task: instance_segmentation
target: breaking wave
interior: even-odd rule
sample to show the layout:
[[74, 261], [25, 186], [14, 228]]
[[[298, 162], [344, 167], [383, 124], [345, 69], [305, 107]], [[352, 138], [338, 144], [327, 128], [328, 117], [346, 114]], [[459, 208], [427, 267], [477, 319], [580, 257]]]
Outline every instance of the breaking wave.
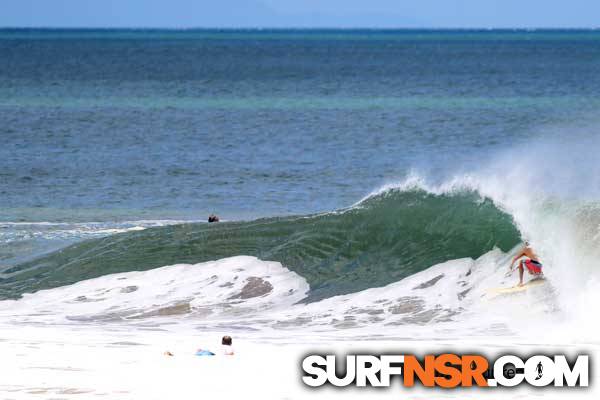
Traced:
[[181, 263], [193, 264], [240, 255], [247, 255], [278, 262], [303, 277], [310, 284], [309, 301], [385, 285], [402, 279], [438, 263], [466, 257], [477, 258], [496, 247], [507, 251], [519, 242], [519, 234], [510, 215], [501, 210], [489, 199], [472, 190], [462, 190], [443, 193], [432, 193], [418, 187], [388, 190], [371, 196], [350, 208], [326, 214], [259, 219], [254, 221], [211, 224], [198, 223], [149, 228], [142, 231], [132, 231], [78, 243], [44, 257], [18, 265], [6, 271], [0, 286], [0, 294], [5, 298], [15, 297], [24, 293], [61, 286], [112, 273], [145, 270]]
[[[395, 184], [386, 185], [349, 208], [328, 213], [213, 224], [191, 223], [147, 228], [84, 241], [4, 271], [0, 285], [0, 296], [20, 300], [0, 302], [0, 315], [17, 321], [40, 320], [85, 323], [113, 322], [169, 324], [202, 322], [198, 329], [290, 330], [308, 327], [314, 332], [349, 332], [353, 335], [394, 336], [399, 325], [407, 335], [414, 327], [426, 326], [429, 336], [505, 334], [555, 335], [573, 341], [594, 341], [598, 332], [598, 320], [590, 316], [589, 305], [600, 301], [598, 295], [600, 247], [600, 170], [594, 150], [600, 147], [598, 138], [586, 136], [567, 141], [553, 139], [531, 144], [540, 163], [521, 155], [521, 148], [501, 154], [478, 171], [460, 174], [442, 182], [433, 182], [415, 173]], [[528, 239], [542, 259], [546, 280], [542, 285], [507, 296], [494, 296], [490, 289], [514, 286], [518, 277], [507, 268], [522, 239]]]

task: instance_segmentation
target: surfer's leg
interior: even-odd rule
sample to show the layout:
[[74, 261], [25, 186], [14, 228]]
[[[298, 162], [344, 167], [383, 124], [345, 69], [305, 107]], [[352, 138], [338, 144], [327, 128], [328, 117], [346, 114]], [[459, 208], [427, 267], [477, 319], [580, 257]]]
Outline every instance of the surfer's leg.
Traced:
[[524, 267], [523, 266], [524, 262], [525, 261], [521, 260], [518, 265], [519, 273], [519, 282], [518, 286], [522, 286], [523, 284]]

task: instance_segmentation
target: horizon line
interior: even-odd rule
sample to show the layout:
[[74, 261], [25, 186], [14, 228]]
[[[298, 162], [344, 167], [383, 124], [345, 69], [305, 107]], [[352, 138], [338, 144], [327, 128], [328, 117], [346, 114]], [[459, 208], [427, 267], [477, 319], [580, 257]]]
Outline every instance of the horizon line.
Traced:
[[424, 26], [420, 27], [416, 26], [412, 27], [405, 26], [391, 27], [357, 26], [353, 27], [347, 26], [241, 26], [183, 26], [179, 27], [173, 26], [60, 26], [0, 26], [0, 30], [26, 30], [30, 29], [47, 30], [170, 30], [174, 31], [193, 30], [284, 30], [381, 30], [385, 31], [402, 30], [478, 30], [482, 31], [501, 30], [523, 31], [548, 30], [600, 30], [600, 25], [595, 27], [585, 26], [567, 26], [563, 27], [541, 26], [504, 26], [490, 27], [472, 26], [468, 27], [438, 26]]

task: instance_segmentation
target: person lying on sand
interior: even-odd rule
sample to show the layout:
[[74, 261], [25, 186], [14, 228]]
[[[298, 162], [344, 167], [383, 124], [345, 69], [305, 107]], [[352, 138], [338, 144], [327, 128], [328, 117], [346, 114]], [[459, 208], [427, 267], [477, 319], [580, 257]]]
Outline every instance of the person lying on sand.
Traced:
[[523, 282], [524, 268], [526, 267], [528, 271], [531, 275], [538, 276], [542, 276], [542, 265], [538, 257], [530, 246], [529, 242], [525, 240], [524, 247], [512, 260], [510, 265], [510, 269], [513, 270], [513, 265], [518, 259], [522, 258], [519, 262], [518, 266], [519, 270], [519, 282], [517, 286], [523, 286]]

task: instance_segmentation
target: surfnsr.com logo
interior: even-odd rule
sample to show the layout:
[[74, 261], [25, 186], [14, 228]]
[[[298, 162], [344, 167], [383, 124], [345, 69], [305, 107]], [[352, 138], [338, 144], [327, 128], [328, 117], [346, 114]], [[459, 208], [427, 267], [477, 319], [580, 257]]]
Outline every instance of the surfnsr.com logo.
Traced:
[[342, 357], [334, 355], [308, 355], [302, 360], [303, 382], [310, 387], [317, 387], [327, 384], [339, 387], [388, 387], [394, 376], [406, 387], [412, 387], [418, 383], [425, 387], [455, 388], [460, 387], [511, 387], [526, 383], [535, 387], [553, 386], [560, 387], [587, 387], [589, 383], [589, 355], [579, 355], [571, 362], [563, 355], [535, 355], [525, 359], [514, 355], [504, 355], [490, 362], [486, 357], [479, 355], [458, 355], [449, 353], [437, 355], [427, 355], [421, 359], [414, 355], [349, 355]]

